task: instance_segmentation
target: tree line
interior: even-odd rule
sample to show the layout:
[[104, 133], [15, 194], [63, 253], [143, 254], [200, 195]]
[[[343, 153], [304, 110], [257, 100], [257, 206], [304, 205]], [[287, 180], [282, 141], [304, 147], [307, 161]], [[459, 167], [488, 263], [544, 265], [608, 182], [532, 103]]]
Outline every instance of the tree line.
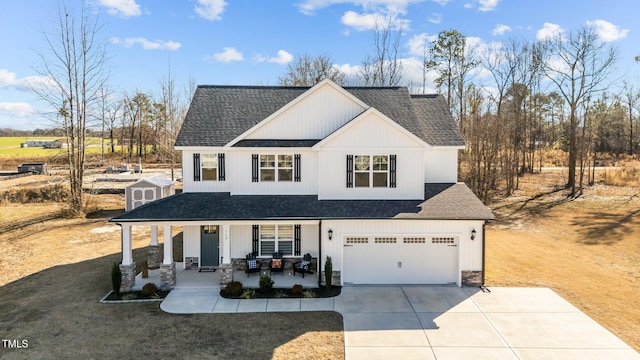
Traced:
[[[507, 196], [517, 189], [520, 176], [542, 167], [542, 149], [562, 149], [568, 156], [564, 165], [568, 167], [567, 187], [571, 197], [580, 195], [585, 184], [592, 184], [594, 180], [594, 167], [602, 153], [638, 155], [640, 138], [638, 130], [640, 106], [640, 90], [629, 83], [617, 84], [609, 80], [619, 52], [599, 38], [594, 28], [584, 26], [569, 33], [536, 41], [513, 39], [481, 49], [469, 45], [465, 36], [456, 30], [441, 31], [434, 41], [425, 41], [422, 62], [422, 85], [405, 84], [415, 92], [426, 91], [427, 79], [431, 75], [436, 91], [444, 96], [466, 142], [466, 148], [462, 157], [463, 179], [482, 200], [489, 201], [498, 191]], [[404, 63], [398, 51], [402, 29], [393, 29], [388, 24], [373, 31], [374, 54], [365, 58], [355, 79], [340, 73], [326, 54], [315, 57], [309, 55], [299, 56], [280, 80], [283, 85], [312, 85], [327, 77], [344, 85], [395, 86], [401, 83]], [[490, 76], [478, 77], [479, 72]]]

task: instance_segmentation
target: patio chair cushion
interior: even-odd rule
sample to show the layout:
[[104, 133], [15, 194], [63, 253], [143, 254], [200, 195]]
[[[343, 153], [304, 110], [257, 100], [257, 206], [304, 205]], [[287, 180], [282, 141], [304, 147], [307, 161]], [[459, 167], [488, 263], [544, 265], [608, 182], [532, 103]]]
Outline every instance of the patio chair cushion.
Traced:
[[282, 263], [282, 259], [278, 259], [274, 258], [273, 260], [272, 258], [272, 266], [273, 268], [277, 268], [281, 267]]
[[247, 260], [247, 266], [249, 269], [253, 269], [257, 268], [257, 260], [253, 259], [249, 259], [251, 260]]
[[304, 260], [302, 260], [300, 264], [300, 268], [304, 268], [309, 266], [310, 265], [310, 261]]

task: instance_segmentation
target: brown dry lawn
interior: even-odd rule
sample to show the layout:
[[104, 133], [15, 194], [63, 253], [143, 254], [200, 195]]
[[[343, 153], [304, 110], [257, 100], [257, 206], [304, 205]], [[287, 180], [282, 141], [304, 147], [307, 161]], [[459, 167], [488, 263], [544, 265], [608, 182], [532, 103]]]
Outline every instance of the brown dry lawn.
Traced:
[[[110, 290], [110, 265], [120, 259], [119, 227], [107, 222], [108, 216], [85, 219], [55, 219], [8, 232], [0, 230], [0, 339], [28, 340], [28, 349], [8, 349], [0, 347], [0, 358], [7, 359], [129, 358], [260, 359], [344, 359], [344, 347], [342, 317], [337, 313], [329, 312], [173, 315], [162, 312], [158, 303], [116, 304], [101, 304], [97, 301]], [[42, 211], [52, 211], [39, 205], [4, 205], [0, 209], [6, 227], [9, 218], [25, 221], [30, 217], [40, 216]], [[134, 235], [134, 257], [139, 264], [147, 257], [143, 250], [149, 240], [148, 230], [140, 229]], [[100, 206], [107, 209], [101, 215], [110, 215], [109, 208], [122, 207], [122, 196], [100, 195]]]
[[598, 185], [586, 190], [582, 197], [569, 201], [566, 197], [566, 192], [548, 188], [545, 193], [540, 193], [540, 181], [545, 178], [539, 175], [526, 178], [520, 191], [513, 197], [493, 205], [500, 219], [487, 227], [487, 270], [486, 281], [489, 286], [549, 287], [604, 326], [636, 350], [640, 351], [640, 267], [640, 188], [616, 188]]

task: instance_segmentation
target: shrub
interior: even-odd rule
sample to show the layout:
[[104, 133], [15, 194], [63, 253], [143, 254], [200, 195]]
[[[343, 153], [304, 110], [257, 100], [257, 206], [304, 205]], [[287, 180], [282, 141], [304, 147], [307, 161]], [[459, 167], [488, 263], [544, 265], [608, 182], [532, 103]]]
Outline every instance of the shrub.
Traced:
[[127, 293], [122, 295], [122, 300], [133, 300], [137, 298], [136, 294], [132, 293]]
[[120, 295], [120, 290], [122, 279], [122, 274], [120, 268], [118, 264], [114, 262], [112, 266], [111, 272], [112, 288], [112, 289], [116, 295]]
[[259, 281], [259, 287], [261, 292], [264, 293], [269, 293], [273, 290], [273, 286], [274, 282], [269, 275], [261, 275]]
[[220, 291], [223, 296], [230, 297], [236, 297], [240, 296], [243, 292], [243, 286], [241, 282], [235, 281], [231, 281], [233, 282], [228, 283], [226, 287]]
[[301, 296], [303, 292], [303, 286], [298, 284], [294, 285], [293, 286], [291, 292], [292, 295], [295, 296]]
[[256, 291], [253, 289], [245, 289], [241, 296], [242, 299], [252, 299], [256, 298]]
[[152, 295], [157, 293], [159, 289], [158, 288], [154, 283], [148, 283], [143, 286], [141, 293], [142, 296], [147, 297], [152, 296]]
[[310, 290], [305, 290], [303, 293], [303, 297], [306, 298], [314, 298], [316, 297], [316, 293], [314, 291]]
[[276, 291], [275, 295], [274, 293], [274, 298], [286, 298], [287, 296], [288, 295], [281, 291]]
[[142, 266], [142, 270], [141, 277], [146, 279], [147, 278], [149, 277], [148, 266], [147, 262], [143, 262]]
[[326, 289], [330, 289], [332, 285], [332, 273], [333, 275], [332, 266], [332, 260], [330, 256], [326, 257], [324, 273], [325, 271], [325, 277]]

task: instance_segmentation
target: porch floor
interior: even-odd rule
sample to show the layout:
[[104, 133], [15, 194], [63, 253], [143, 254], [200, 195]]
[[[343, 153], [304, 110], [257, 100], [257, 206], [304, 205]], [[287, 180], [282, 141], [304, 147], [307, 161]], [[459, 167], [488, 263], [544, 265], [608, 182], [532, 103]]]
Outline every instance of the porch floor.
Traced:
[[[191, 270], [185, 270], [182, 262], [176, 264], [176, 284], [174, 289], [219, 289], [219, 272]], [[311, 288], [318, 287], [318, 281], [317, 274], [306, 274], [303, 280], [301, 274], [292, 275], [285, 271], [285, 273], [273, 273], [271, 278], [274, 282], [274, 288], [291, 288], [294, 284], [299, 284], [306, 288]], [[137, 274], [132, 291], [141, 290], [144, 285], [148, 283], [153, 283], [160, 287], [160, 269], [149, 270], [149, 278], [142, 278], [141, 273]], [[241, 282], [245, 288], [258, 288], [260, 275], [256, 273], [251, 274], [247, 278], [247, 274], [242, 271], [234, 271], [232, 280]], [[269, 272], [267, 269], [266, 273], [268, 276]]]

